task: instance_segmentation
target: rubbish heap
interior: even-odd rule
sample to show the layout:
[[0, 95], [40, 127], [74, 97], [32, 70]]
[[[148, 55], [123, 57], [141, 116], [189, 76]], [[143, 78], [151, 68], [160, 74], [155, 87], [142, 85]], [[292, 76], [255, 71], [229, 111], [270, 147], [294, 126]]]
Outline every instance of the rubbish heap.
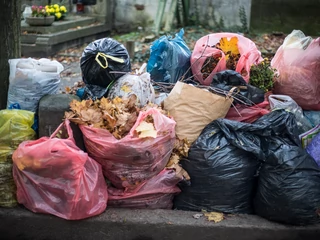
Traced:
[[[81, 101], [73, 100], [60, 125], [52, 135], [36, 139], [32, 124], [37, 113], [38, 100], [45, 94], [55, 94], [60, 80], [59, 74], [62, 70], [60, 63], [43, 59], [10, 60], [10, 84], [7, 110], [0, 111], [0, 140], [0, 170], [1, 206], [9, 206], [16, 190], [17, 202], [34, 212], [48, 213], [69, 220], [83, 219], [100, 214], [108, 207], [180, 209], [190, 211], [218, 212], [224, 214], [255, 214], [272, 221], [295, 225], [304, 225], [320, 223], [320, 49], [319, 39], [313, 39], [296, 30], [289, 34], [271, 61], [262, 57], [254, 42], [244, 36], [233, 33], [214, 33], [201, 37], [190, 51], [183, 38], [184, 32], [183, 28], [175, 37], [163, 36], [153, 42], [150, 47], [150, 59], [138, 69], [132, 69], [128, 52], [122, 44], [111, 38], [98, 39], [89, 44], [83, 51], [80, 64], [85, 85]], [[82, 132], [86, 150], [82, 151], [75, 143], [70, 122], [76, 123]], [[13, 176], [9, 174], [13, 167]]]

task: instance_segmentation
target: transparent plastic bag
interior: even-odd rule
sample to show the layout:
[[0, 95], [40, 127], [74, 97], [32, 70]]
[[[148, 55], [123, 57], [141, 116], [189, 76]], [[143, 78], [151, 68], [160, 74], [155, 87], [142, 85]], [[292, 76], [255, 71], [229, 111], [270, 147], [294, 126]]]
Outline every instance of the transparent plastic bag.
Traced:
[[289, 95], [303, 110], [320, 110], [320, 38], [311, 40], [310, 37], [306, 37], [301, 31], [295, 30], [287, 36], [282, 46], [280, 46], [271, 62], [271, 67], [277, 69], [277, 76], [275, 79], [273, 94]]
[[133, 74], [129, 73], [119, 78], [111, 88], [108, 94], [108, 98], [113, 99], [116, 97], [124, 98], [128, 98], [132, 95], [136, 95], [137, 99], [137, 105], [141, 107], [146, 106], [149, 102], [153, 103], [155, 100], [155, 92], [150, 79], [150, 74], [146, 72], [141, 74], [141, 70], [138, 74]]
[[[104, 175], [116, 188], [134, 188], [141, 183], [155, 176], [164, 169], [168, 161], [174, 146], [175, 136], [175, 121], [167, 117], [154, 108], [140, 112], [136, 122], [130, 131], [128, 135], [118, 140], [106, 129], [95, 128], [91, 126], [79, 125], [83, 135], [86, 148], [89, 155], [102, 165]], [[139, 138], [134, 130], [150, 115], [153, 117], [155, 129], [157, 133], [156, 137]]]
[[123, 208], [136, 208], [159, 209], [171, 209], [173, 204], [173, 197], [182, 191], [175, 185], [184, 179], [178, 177], [174, 169], [165, 169], [157, 175], [147, 181], [136, 188], [132, 190], [127, 191], [110, 187], [108, 189], [109, 197], [108, 202], [108, 206], [118, 207]]
[[290, 97], [285, 95], [273, 95], [273, 94], [269, 96], [269, 98], [270, 106], [271, 110], [278, 109], [283, 109], [293, 113], [296, 119], [298, 128], [299, 130], [299, 134], [303, 133], [311, 129], [312, 127], [311, 123], [309, 122], [307, 118], [304, 117], [303, 111], [299, 105]]
[[264, 102], [251, 106], [243, 105], [239, 104], [234, 106], [230, 108], [225, 118], [230, 120], [237, 121], [241, 122], [252, 123], [264, 115], [270, 113], [269, 107], [269, 103], [268, 101], [264, 101]]
[[14, 183], [12, 172], [12, 154], [19, 144], [24, 141], [33, 139], [36, 137], [36, 133], [34, 131], [31, 127], [34, 121], [34, 113], [29, 111], [21, 110], [1, 110], [0, 113], [0, 207], [12, 207], [17, 204], [16, 195], [16, 187]]
[[[226, 64], [226, 59], [225, 54], [220, 50], [209, 46], [215, 46], [219, 42], [221, 38], [225, 37], [229, 39], [233, 37], [238, 37], [238, 48], [241, 56], [237, 63], [235, 71], [241, 74], [245, 81], [249, 83], [250, 71], [251, 65], [262, 61], [261, 53], [258, 50], [254, 42], [247, 38], [241, 35], [233, 33], [213, 33], [205, 36], [199, 39], [196, 43], [190, 59], [192, 68], [192, 72], [194, 76], [197, 81], [204, 85], [210, 85], [213, 77], [216, 73], [227, 69]], [[205, 62], [208, 57], [216, 56], [217, 55], [221, 56], [221, 58], [214, 69], [209, 76], [204, 79], [203, 74], [201, 70]]]
[[59, 90], [60, 80], [60, 73], [64, 70], [63, 66], [59, 62], [48, 59], [41, 59], [37, 60], [30, 58], [26, 59], [10, 59], [9, 62], [10, 68], [9, 85], [7, 107], [8, 108], [12, 105], [17, 103], [20, 105], [21, 109], [36, 112], [38, 108], [38, 104], [41, 97], [47, 94], [55, 94]]
[[55, 130], [51, 137], [43, 137], [37, 140], [22, 142], [13, 155], [13, 174], [15, 182], [17, 186], [17, 201], [33, 212], [51, 214], [65, 219], [72, 220], [82, 219], [97, 215], [103, 212], [106, 208], [107, 200], [108, 196], [106, 183], [102, 173], [101, 166], [76, 146], [68, 119]]

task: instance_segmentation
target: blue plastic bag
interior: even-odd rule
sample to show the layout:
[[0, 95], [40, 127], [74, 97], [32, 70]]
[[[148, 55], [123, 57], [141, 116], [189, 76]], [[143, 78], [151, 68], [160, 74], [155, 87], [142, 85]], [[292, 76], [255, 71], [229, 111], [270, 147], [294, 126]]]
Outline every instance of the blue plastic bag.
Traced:
[[318, 165], [320, 168], [320, 134], [317, 134], [312, 140], [310, 144], [308, 144], [307, 149], [306, 147], [307, 152], [311, 155]]
[[185, 74], [185, 78], [189, 77], [191, 72], [190, 69], [190, 62], [191, 52], [183, 39], [184, 31], [182, 28], [176, 35], [173, 39], [169, 36], [162, 36], [157, 40], [153, 42], [151, 46], [150, 57], [147, 66], [147, 72], [149, 72], [153, 81], [160, 82], [175, 83]]

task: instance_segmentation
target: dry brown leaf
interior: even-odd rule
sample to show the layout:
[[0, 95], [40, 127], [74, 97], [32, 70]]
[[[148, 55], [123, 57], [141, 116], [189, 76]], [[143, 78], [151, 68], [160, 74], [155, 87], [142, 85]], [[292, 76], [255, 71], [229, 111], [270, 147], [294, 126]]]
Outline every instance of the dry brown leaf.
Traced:
[[180, 160], [180, 158], [177, 154], [173, 153], [172, 153], [168, 162], [166, 166], [169, 167], [175, 164], [178, 164]]
[[117, 124], [117, 126], [125, 126], [127, 123], [131, 115], [131, 114], [127, 112], [124, 112], [120, 115], [118, 115]]
[[188, 157], [186, 156], [188, 156], [189, 148], [190, 148], [190, 144], [188, 140], [186, 138], [181, 140], [182, 139], [176, 138], [175, 144], [174, 147], [174, 152], [178, 154], [180, 156]]
[[96, 123], [95, 124], [94, 122], [93, 127], [98, 128], [103, 128], [104, 124], [104, 122], [102, 121]]
[[[131, 95], [128, 99], [122, 99], [118, 97], [111, 100], [106, 98], [94, 101], [90, 100], [77, 101], [75, 100], [70, 103], [70, 107], [71, 111], [65, 113], [65, 117], [76, 123], [81, 124], [88, 125], [92, 125], [97, 128], [107, 129], [115, 138], [119, 139], [125, 136], [131, 129], [135, 123], [140, 110], [136, 105], [136, 101], [137, 97], [135, 95]], [[141, 136], [154, 136], [155, 134], [151, 131], [147, 132], [148, 129], [144, 129]]]
[[121, 129], [122, 134], [127, 134], [131, 129], [135, 123], [138, 117], [138, 116], [137, 112], [135, 112], [131, 113], [131, 114], [128, 121], [127, 120], [126, 126], [125, 124], [122, 128], [121, 126]]
[[113, 104], [112, 103], [109, 99], [103, 97], [103, 98], [100, 99], [100, 106], [99, 106], [101, 109], [109, 111], [112, 107]]
[[102, 117], [102, 116], [101, 112], [99, 112], [93, 109], [88, 109], [86, 110], [81, 110], [80, 115], [81, 113], [81, 119], [82, 117], [83, 121], [90, 123], [97, 123], [101, 121]]
[[184, 178], [186, 180], [190, 180], [190, 177], [188, 173], [179, 165], [180, 157], [180, 156], [175, 153], [172, 153], [170, 157], [169, 161], [166, 166], [168, 168], [175, 169], [176, 175], [180, 178]]
[[117, 123], [117, 119], [111, 116], [108, 112], [109, 111], [103, 111], [103, 113], [102, 118], [106, 120], [107, 121], [110, 128], [113, 129], [115, 128]]
[[71, 111], [68, 112], [65, 112], [64, 117], [66, 119], [71, 119], [75, 117], [77, 115]]
[[73, 117], [74, 118], [68, 119], [71, 121], [77, 124], [82, 125], [87, 125], [87, 122], [83, 121], [82, 119]]
[[66, 88], [65, 86], [65, 90], [68, 94], [71, 90], [71, 89], [68, 85]]
[[157, 132], [153, 124], [154, 123], [149, 123], [145, 121], [142, 121], [135, 130], [138, 134], [139, 138], [143, 138], [150, 137], [156, 138], [157, 136]]
[[206, 212], [208, 213], [204, 213], [204, 217], [205, 215], [209, 221], [214, 221], [216, 223], [220, 222], [224, 219], [224, 215], [223, 213], [215, 212]]
[[137, 96], [135, 94], [131, 94], [133, 95], [130, 95], [128, 99], [126, 101], [126, 107], [128, 111], [132, 113], [132, 112], [136, 112], [138, 111], [137, 108], [136, 104], [137, 102]]

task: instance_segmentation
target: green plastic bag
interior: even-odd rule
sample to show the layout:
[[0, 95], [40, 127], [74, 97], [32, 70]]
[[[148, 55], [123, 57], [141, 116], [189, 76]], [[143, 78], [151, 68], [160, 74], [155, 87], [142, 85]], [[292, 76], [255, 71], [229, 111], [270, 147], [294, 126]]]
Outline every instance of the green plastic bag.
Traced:
[[16, 197], [16, 186], [15, 186], [12, 174], [12, 155], [15, 150], [19, 145], [22, 141], [28, 140], [35, 139], [36, 134], [32, 128], [31, 128], [34, 122], [34, 113], [29, 111], [12, 109], [14, 110], [1, 110], [0, 113], [0, 207], [12, 207], [17, 204]]

